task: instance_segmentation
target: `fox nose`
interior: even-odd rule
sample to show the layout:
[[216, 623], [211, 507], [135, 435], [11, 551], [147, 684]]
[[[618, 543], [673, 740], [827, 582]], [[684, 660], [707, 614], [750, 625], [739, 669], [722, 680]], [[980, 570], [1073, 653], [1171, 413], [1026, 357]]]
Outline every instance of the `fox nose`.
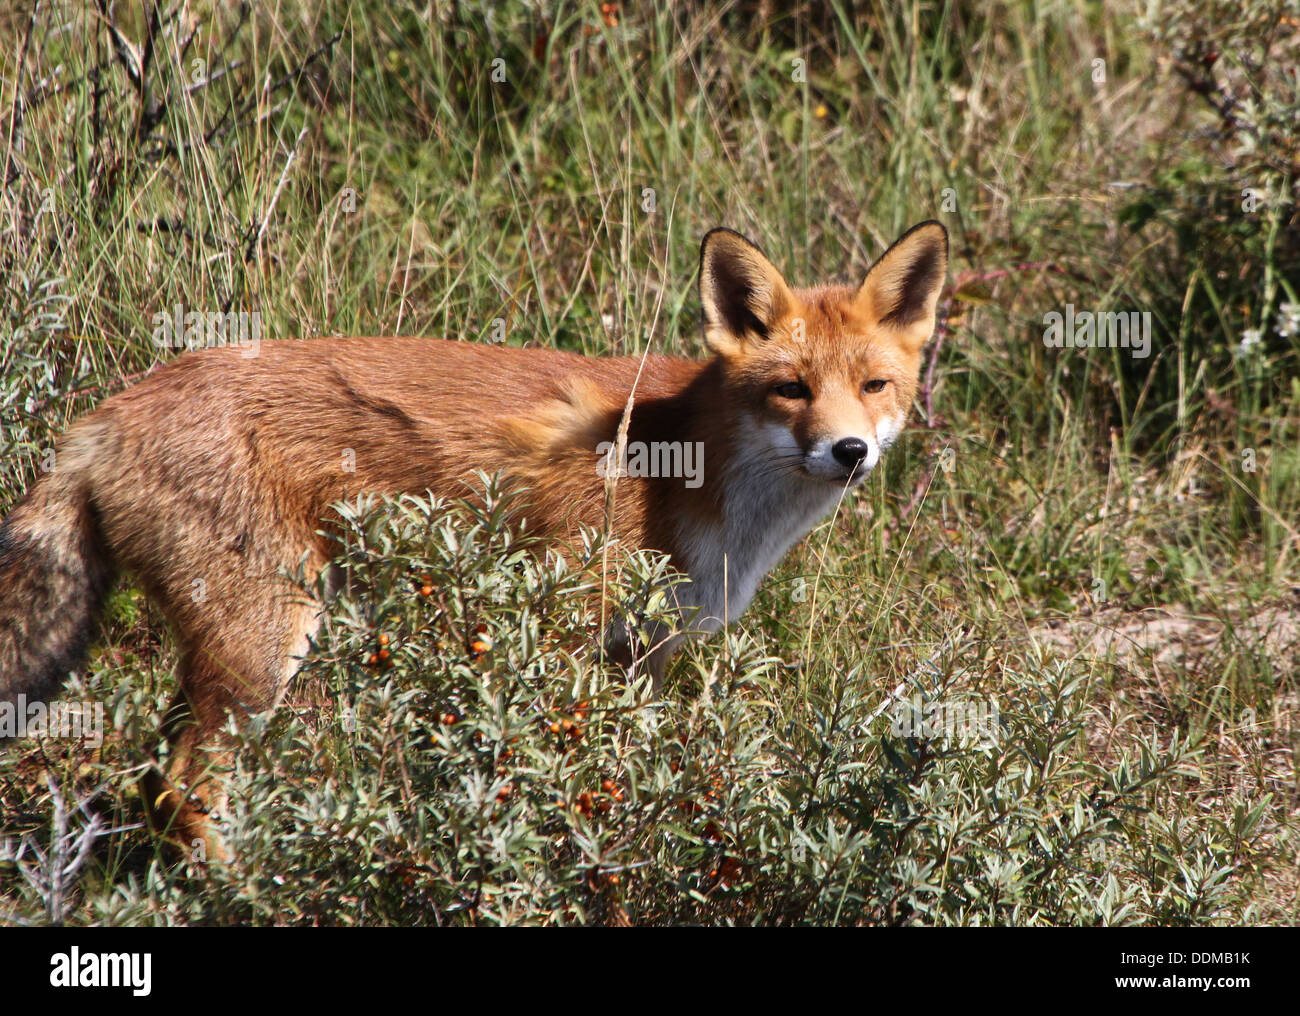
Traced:
[[847, 468], [855, 467], [868, 453], [868, 446], [861, 438], [849, 437], [837, 441], [832, 448], [832, 452], [836, 460]]

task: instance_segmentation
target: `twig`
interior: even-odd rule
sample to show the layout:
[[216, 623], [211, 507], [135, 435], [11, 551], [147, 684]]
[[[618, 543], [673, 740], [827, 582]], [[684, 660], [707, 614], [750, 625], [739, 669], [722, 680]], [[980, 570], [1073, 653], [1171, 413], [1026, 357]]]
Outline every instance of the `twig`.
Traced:
[[284, 168], [260, 225], [250, 240], [245, 253], [244, 262], [250, 261], [259, 248], [275, 206], [286, 183], [289, 171], [297, 156], [299, 147], [308, 130], [305, 126], [300, 132], [296, 141], [286, 161]]

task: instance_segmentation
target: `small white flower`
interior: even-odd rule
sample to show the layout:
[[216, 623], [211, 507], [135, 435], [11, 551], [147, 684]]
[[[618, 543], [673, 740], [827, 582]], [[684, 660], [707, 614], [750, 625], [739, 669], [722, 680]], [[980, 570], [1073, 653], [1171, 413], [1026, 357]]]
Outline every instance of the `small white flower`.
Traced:
[[1283, 338], [1300, 333], [1300, 304], [1292, 302], [1286, 302], [1279, 305], [1276, 327], [1277, 334]]
[[1263, 333], [1261, 329], [1247, 329], [1242, 332], [1242, 337], [1236, 353], [1239, 357], [1248, 355], [1254, 347], [1261, 342]]

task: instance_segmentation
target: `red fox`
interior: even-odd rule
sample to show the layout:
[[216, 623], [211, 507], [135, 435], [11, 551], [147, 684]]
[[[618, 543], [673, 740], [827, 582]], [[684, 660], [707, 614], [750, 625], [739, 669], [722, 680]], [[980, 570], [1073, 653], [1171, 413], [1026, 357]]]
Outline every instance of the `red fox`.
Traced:
[[[688, 581], [677, 587], [683, 631], [711, 632], [742, 614], [766, 572], [873, 467], [904, 425], [916, 389], [922, 348], [933, 332], [949, 254], [945, 228], [930, 220], [910, 229], [872, 266], [861, 285], [793, 289], [756, 246], [731, 230], [714, 229], [702, 241], [699, 283], [709, 360], [701, 362], [663, 356], [591, 358], [561, 351], [394, 337], [264, 342], [254, 357], [229, 347], [184, 354], [73, 425], [56, 446], [55, 468], [37, 482], [0, 528], [0, 707], [49, 697], [83, 657], [116, 572], [129, 571], [161, 607], [178, 640], [180, 691], [163, 730], [171, 745], [166, 773], [151, 773], [145, 784], [155, 824], [188, 843], [207, 836], [204, 751], [228, 717], [271, 708], [281, 699], [319, 624], [318, 610], [293, 593], [285, 574], [306, 560], [309, 579], [338, 551], [321, 531], [333, 503], [363, 492], [463, 495], [480, 470], [527, 489], [530, 523], [558, 540], [579, 523], [610, 528], [623, 546], [663, 551]], [[629, 402], [628, 450], [658, 446], [682, 450], [675, 476], [623, 462], [611, 519], [605, 520], [605, 471]], [[648, 659], [657, 683], [680, 632]]]

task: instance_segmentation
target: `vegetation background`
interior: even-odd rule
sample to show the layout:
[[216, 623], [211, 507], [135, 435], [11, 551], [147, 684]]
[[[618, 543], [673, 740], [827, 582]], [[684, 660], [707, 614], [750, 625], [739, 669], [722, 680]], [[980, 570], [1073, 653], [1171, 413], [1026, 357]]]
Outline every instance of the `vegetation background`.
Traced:
[[[1293, 0], [670, 4], [318, 2], [131, 4], [72, 0], [13, 5], [0, 18], [0, 506], [14, 505], [66, 424], [175, 354], [152, 342], [154, 314], [174, 308], [260, 313], [264, 338], [402, 333], [561, 347], [596, 354], [657, 350], [701, 356], [694, 275], [700, 235], [723, 223], [754, 238], [792, 280], [856, 279], [903, 228], [930, 217], [948, 224], [953, 268], [913, 425], [865, 487], [784, 561], [731, 634], [685, 653], [653, 709], [573, 651], [597, 621], [575, 605], [582, 577], [536, 557], [502, 522], [508, 501], [480, 510], [422, 502], [353, 506], [347, 567], [377, 585], [374, 596], [340, 602], [287, 710], [255, 721], [231, 778], [233, 864], [172, 863], [145, 828], [135, 782], [171, 691], [172, 649], [157, 613], [129, 583], [114, 597], [105, 639], [66, 696], [107, 704], [103, 745], [49, 738], [12, 743], [0, 755], [0, 921], [7, 923], [403, 923], [1288, 924], [1300, 917], [1297, 846], [1300, 600], [1300, 230], [1300, 4]], [[1044, 348], [1044, 314], [1075, 309], [1151, 312], [1153, 354]], [[922, 737], [896, 721], [939, 706], [996, 709], [995, 737]], [[653, 559], [628, 567], [627, 588], [653, 610]]]

